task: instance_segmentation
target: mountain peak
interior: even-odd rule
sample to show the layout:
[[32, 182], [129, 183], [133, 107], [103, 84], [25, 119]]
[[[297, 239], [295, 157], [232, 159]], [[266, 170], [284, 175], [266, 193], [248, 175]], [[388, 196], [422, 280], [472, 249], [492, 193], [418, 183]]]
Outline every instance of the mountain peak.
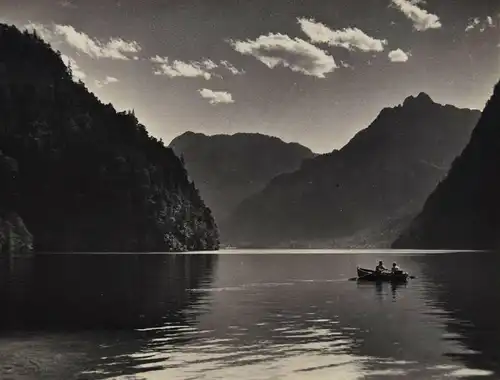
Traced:
[[498, 123], [500, 119], [500, 82], [495, 87], [493, 94], [487, 103], [472, 133], [468, 143], [459, 156], [455, 159], [451, 168], [444, 179], [429, 196], [420, 213], [393, 244], [393, 248], [430, 249], [484, 249], [489, 250], [498, 249], [500, 243], [497, 236], [499, 221], [498, 194], [500, 190], [500, 182], [497, 175], [500, 168], [499, 151], [498, 147], [499, 136]]
[[424, 92], [420, 92], [419, 94], [415, 96], [411, 95], [405, 99], [403, 105], [406, 105], [410, 103], [435, 103], [432, 99], [428, 94]]

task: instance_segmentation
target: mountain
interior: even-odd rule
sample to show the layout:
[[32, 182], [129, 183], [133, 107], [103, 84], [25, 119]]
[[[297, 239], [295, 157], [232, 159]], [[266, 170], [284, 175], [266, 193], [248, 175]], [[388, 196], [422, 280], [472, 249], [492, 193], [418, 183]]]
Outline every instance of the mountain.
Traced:
[[169, 146], [184, 160], [190, 177], [195, 181], [199, 188], [200, 193], [213, 212], [217, 221], [221, 221], [233, 211], [234, 207], [247, 197], [262, 190], [271, 179], [280, 174], [293, 171], [299, 168], [303, 160], [314, 157], [314, 153], [309, 149], [297, 143], [286, 143], [278, 138], [256, 133], [237, 133], [233, 135], [215, 135], [209, 136], [199, 133], [187, 132], [172, 140]]
[[461, 154], [454, 161], [448, 175], [436, 188], [428, 198], [422, 210], [409, 226], [393, 244], [394, 248], [449, 249], [495, 249], [500, 247], [500, 239], [498, 235], [500, 226], [500, 82], [495, 85], [493, 94], [483, 111], [481, 117], [472, 133], [470, 140]]
[[321, 247], [342, 246], [346, 241], [350, 241], [349, 246], [364, 246], [377, 245], [371, 232], [361, 234], [373, 241], [356, 242], [352, 240], [353, 235], [367, 229], [373, 228], [386, 233], [383, 239], [388, 246], [401, 230], [401, 226], [393, 225], [396, 220], [406, 224], [418, 212], [427, 196], [448, 171], [452, 161], [466, 144], [481, 112], [435, 103], [425, 92], [406, 98], [402, 104], [395, 107], [383, 109], [369, 127], [356, 134], [346, 146], [339, 150], [304, 161], [299, 170], [278, 176], [271, 181], [263, 191], [250, 197], [242, 202], [228, 220], [221, 225], [221, 235], [223, 240], [239, 246], [302, 246]]
[[49, 251], [173, 251], [218, 249], [218, 230], [210, 210], [205, 205], [193, 183], [189, 181], [186, 170], [173, 151], [148, 133], [131, 112], [118, 112], [109, 104], [103, 104], [80, 83], [75, 83], [70, 69], [64, 65], [60, 55], [35, 34], [20, 31], [14, 27], [0, 24], [0, 182], [0, 238], [3, 249], [9, 249], [5, 236], [26, 236], [26, 246], [32, 234], [35, 249]]

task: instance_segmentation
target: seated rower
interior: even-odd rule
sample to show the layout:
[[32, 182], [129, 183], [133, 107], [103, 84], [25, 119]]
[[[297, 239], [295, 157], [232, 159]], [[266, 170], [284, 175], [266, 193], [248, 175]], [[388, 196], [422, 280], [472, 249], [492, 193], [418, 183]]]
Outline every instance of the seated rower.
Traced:
[[392, 265], [391, 271], [393, 274], [397, 274], [402, 273], [402, 271], [396, 263], [394, 262]]
[[382, 261], [379, 261], [379, 262], [375, 269], [376, 272], [382, 272], [387, 270], [384, 266]]

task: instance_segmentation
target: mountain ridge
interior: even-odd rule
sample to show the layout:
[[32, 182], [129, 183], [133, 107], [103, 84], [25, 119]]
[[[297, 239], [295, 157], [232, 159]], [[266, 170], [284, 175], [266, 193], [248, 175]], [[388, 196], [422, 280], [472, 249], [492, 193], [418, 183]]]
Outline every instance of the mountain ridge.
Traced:
[[500, 182], [497, 178], [500, 170], [500, 80], [494, 87], [493, 92], [484, 109], [472, 133], [469, 141], [462, 151], [453, 162], [449, 173], [435, 188], [429, 196], [418, 214], [392, 244], [392, 248], [437, 249], [495, 249], [500, 247], [500, 240], [496, 236], [500, 223], [500, 203], [497, 195], [500, 190]]
[[309, 150], [314, 154], [318, 154], [312, 151], [312, 149], [298, 142], [288, 141], [288, 142], [277, 136], [267, 134], [259, 132], [246, 132], [224, 133], [208, 134], [201, 132], [196, 132], [188, 130], [173, 138], [169, 144], [169, 146], [174, 145], [177, 141], [182, 139], [194, 137], [207, 138], [214, 138], [237, 137], [258, 137], [267, 138], [271, 140], [276, 140], [284, 144], [300, 146]]
[[278, 137], [257, 133], [240, 132], [230, 135], [223, 134], [209, 135], [188, 131], [172, 140], [169, 146], [184, 161], [190, 176], [198, 185], [201, 193], [209, 206], [213, 211], [217, 221], [222, 220], [231, 213], [234, 206], [250, 195], [261, 190], [272, 178], [279, 174], [297, 169], [303, 160], [316, 156], [310, 149], [298, 143], [292, 142], [285, 142]]
[[[242, 201], [226, 223], [220, 225], [222, 241], [232, 244], [282, 244], [287, 241], [299, 240], [307, 244], [313, 241], [344, 238], [383, 220], [398, 215], [398, 219], [407, 219], [406, 214], [415, 212], [428, 194], [446, 172], [452, 160], [460, 151], [466, 143], [480, 112], [437, 103], [425, 93], [420, 93], [416, 96], [409, 95], [397, 106], [383, 108], [368, 127], [356, 133], [348, 143], [340, 149], [303, 161], [299, 170], [274, 177], [261, 192]], [[384, 176], [383, 180], [377, 179], [378, 174]]]

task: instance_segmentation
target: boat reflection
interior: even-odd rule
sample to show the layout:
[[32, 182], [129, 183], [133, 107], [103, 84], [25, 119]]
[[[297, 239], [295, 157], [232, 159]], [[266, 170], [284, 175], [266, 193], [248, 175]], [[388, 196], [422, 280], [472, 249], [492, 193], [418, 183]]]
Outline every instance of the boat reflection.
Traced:
[[395, 282], [373, 281], [357, 281], [357, 287], [361, 289], [374, 289], [375, 294], [377, 299], [381, 301], [387, 299], [389, 292], [392, 297], [392, 300], [396, 302], [398, 294], [398, 289], [403, 289], [408, 287], [408, 283], [404, 282]]

